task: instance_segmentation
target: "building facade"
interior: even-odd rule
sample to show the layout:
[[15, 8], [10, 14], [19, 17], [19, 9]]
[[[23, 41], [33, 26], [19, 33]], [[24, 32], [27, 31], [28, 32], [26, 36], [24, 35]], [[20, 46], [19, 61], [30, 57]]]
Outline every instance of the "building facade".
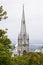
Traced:
[[26, 31], [26, 26], [25, 19], [24, 8], [24, 4], [23, 7], [23, 11], [21, 23], [21, 30], [19, 35], [18, 36], [18, 54], [21, 55], [29, 52], [29, 36]]

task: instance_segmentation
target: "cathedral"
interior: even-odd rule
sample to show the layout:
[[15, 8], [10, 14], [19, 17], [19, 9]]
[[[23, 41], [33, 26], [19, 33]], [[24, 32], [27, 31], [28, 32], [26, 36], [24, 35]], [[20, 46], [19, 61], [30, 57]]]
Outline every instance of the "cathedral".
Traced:
[[21, 55], [22, 55], [29, 52], [29, 37], [26, 31], [26, 26], [25, 19], [24, 8], [24, 4], [23, 6], [23, 10], [21, 23], [21, 30], [19, 35], [18, 36], [18, 54]]

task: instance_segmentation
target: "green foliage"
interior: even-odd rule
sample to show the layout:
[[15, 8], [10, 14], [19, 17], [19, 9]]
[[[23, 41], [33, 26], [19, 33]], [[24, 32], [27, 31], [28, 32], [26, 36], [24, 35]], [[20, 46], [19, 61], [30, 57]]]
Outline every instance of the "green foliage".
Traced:
[[6, 49], [4, 47], [0, 42], [0, 65], [13, 65], [10, 52]]
[[43, 54], [42, 53], [38, 53], [30, 52], [28, 54], [21, 56], [14, 56], [14, 58], [12, 58], [12, 59], [14, 63], [14, 64], [19, 65], [43, 65]]
[[4, 11], [3, 6], [0, 6], [0, 21], [3, 19], [9, 18], [5, 15], [7, 15], [7, 13], [8, 12]]
[[[10, 49], [12, 49], [11, 42], [9, 38], [8, 37], [7, 35], [6, 37], [7, 30], [6, 28], [6, 31], [5, 31], [1, 29], [0, 30], [0, 65], [15, 65], [13, 61], [12, 60], [11, 54], [9, 50]], [[0, 21], [9, 17], [6, 16], [7, 14], [6, 10], [5, 12], [2, 6], [0, 6]]]
[[11, 44], [10, 46], [11, 42], [10, 40], [6, 35], [7, 32], [3, 30], [0, 29], [0, 65], [14, 65], [13, 60], [12, 62], [11, 54], [9, 50], [10, 48], [11, 50]]
[[7, 32], [1, 29], [0, 30], [0, 37], [1, 37]]
[[1, 29], [0, 30], [0, 65], [15, 65], [13, 61], [12, 62], [11, 51], [10, 53], [9, 49], [12, 49], [11, 42], [9, 38], [8, 39], [8, 35], [7, 37], [6, 34], [7, 32]]
[[4, 47], [8, 49], [12, 47], [10, 47], [11, 41], [10, 40], [6, 35], [7, 32], [3, 30], [0, 29], [0, 42]]

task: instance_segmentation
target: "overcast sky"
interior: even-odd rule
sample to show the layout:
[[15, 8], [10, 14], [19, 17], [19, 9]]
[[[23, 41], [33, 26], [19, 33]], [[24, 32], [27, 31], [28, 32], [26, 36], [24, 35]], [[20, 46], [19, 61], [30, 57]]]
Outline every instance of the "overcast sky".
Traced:
[[19, 32], [20, 33], [21, 26], [22, 12], [22, 7], [24, 2], [25, 17], [26, 25], [27, 32], [29, 35], [30, 42], [33, 43], [31, 42], [35, 43], [37, 39], [38, 44], [39, 43], [43, 43], [43, 0], [0, 0], [0, 5], [3, 5], [4, 10], [8, 11], [7, 12], [8, 18], [7, 20], [3, 20], [3, 22], [0, 22], [0, 28], [5, 28], [3, 29], [8, 28], [8, 36], [12, 39], [10, 40], [15, 40], [16, 41], [18, 37]]

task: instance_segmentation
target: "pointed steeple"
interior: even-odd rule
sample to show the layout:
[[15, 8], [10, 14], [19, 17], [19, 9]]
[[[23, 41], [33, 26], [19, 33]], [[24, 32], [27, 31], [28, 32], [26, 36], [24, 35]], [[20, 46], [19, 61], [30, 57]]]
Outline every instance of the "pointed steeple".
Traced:
[[26, 34], [26, 30], [25, 19], [24, 8], [24, 3], [23, 5], [23, 11], [22, 16], [21, 27], [21, 34]]
[[27, 35], [26, 30], [25, 17], [24, 9], [24, 5], [23, 4], [23, 9], [22, 16], [21, 25], [21, 29], [20, 33], [18, 37], [18, 54], [21, 55], [29, 52], [29, 37]]
[[22, 20], [25, 20], [24, 8], [24, 3], [23, 6], [23, 11], [22, 16]]

